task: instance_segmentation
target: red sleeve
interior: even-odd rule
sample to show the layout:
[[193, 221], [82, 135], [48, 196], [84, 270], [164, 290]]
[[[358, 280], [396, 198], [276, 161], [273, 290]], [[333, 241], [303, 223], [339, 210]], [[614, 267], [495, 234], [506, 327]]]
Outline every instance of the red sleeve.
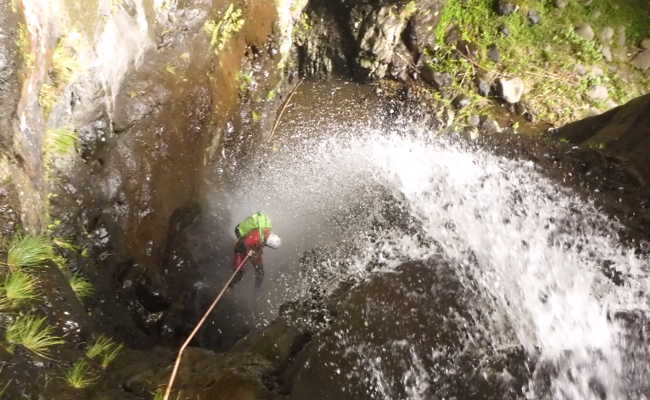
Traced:
[[243, 243], [247, 250], [255, 249], [256, 248], [260, 246], [260, 237], [258, 229], [254, 229], [244, 238]]

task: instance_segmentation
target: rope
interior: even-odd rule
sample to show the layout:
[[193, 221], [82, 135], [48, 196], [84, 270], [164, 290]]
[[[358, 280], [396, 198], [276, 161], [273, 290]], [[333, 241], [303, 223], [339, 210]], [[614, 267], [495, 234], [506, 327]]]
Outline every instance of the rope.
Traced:
[[293, 88], [286, 100], [285, 100], [277, 117], [271, 132], [267, 140], [268, 142], [273, 138], [278, 127], [282, 119], [284, 113], [291, 100], [295, 94], [298, 88], [301, 86], [305, 79], [301, 79], [297, 85]]
[[236, 269], [222, 290], [197, 324], [194, 329], [182, 345], [179, 350], [171, 376], [164, 396], [164, 400], [169, 400], [174, 382], [179, 369], [183, 353], [207, 319], [209, 315], [214, 309], [221, 299], [223, 295], [234, 279], [236, 275], [246, 263], [252, 252], [249, 252], [244, 259]]

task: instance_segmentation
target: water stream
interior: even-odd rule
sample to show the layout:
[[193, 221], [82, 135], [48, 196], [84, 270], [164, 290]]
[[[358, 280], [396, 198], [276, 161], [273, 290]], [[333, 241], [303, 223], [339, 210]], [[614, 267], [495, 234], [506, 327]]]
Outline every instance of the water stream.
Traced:
[[[352, 240], [357, 251], [333, 256], [327, 261], [328, 279], [317, 284], [334, 289], [342, 280], [363, 280], [391, 270], [406, 260], [424, 260], [437, 253], [450, 263], [466, 285], [478, 284], [492, 321], [488, 327], [493, 343], [503, 346], [523, 346], [529, 354], [539, 354], [538, 365], [553, 365], [550, 389], [531, 381], [523, 394], [528, 398], [581, 399], [614, 399], [637, 398], [650, 377], [645, 370], [636, 368], [638, 344], [629, 343], [621, 326], [611, 317], [618, 311], [649, 310], [644, 288], [648, 285], [647, 260], [635, 256], [634, 250], [620, 245], [617, 232], [622, 228], [589, 203], [548, 179], [532, 162], [511, 160], [465, 144], [437, 137], [431, 132], [415, 128], [396, 133], [355, 126], [334, 124], [326, 128], [329, 139], [295, 139], [265, 155], [242, 180], [241, 190], [230, 198], [234, 220], [259, 207], [274, 217], [276, 230], [284, 237], [286, 245], [276, 253], [267, 251], [267, 273], [274, 285], [267, 285], [265, 317], [271, 317], [279, 304], [302, 295], [309, 280], [296, 261], [310, 248], [344, 247]], [[388, 192], [411, 217], [416, 228], [437, 246], [423, 246], [421, 240], [400, 230], [383, 230], [381, 238], [366, 236], [374, 207]], [[433, 376], [416, 361], [428, 357], [437, 350], [413, 347], [411, 365], [402, 372], [413, 394], [432, 384]], [[382, 399], [396, 398], [381, 363], [368, 356], [366, 370]], [[605, 262], [630, 277], [623, 286], [615, 286], [601, 271]], [[339, 218], [356, 214], [367, 220]]]

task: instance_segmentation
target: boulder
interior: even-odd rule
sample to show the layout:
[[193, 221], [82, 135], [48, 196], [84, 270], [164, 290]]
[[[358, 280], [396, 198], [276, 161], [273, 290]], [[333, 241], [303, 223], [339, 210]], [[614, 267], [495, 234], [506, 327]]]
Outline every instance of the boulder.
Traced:
[[618, 46], [621, 47], [625, 47], [627, 44], [627, 38], [626, 27], [624, 26], [618, 26], [616, 29], [616, 35], [615, 39]]
[[581, 23], [575, 27], [575, 30], [576, 34], [586, 40], [593, 40], [595, 36], [593, 29], [589, 24], [585, 23]]
[[634, 57], [631, 62], [637, 68], [642, 71], [647, 71], [650, 67], [650, 49], [646, 49], [641, 52]]
[[393, 58], [394, 52], [406, 24], [406, 20], [398, 14], [394, 12], [392, 7], [387, 6], [372, 11], [366, 18], [360, 28], [359, 53], [356, 57], [356, 63], [359, 70], [359, 74], [362, 79], [380, 79], [384, 77]]
[[490, 118], [486, 118], [481, 124], [480, 127], [481, 131], [486, 132], [484, 133], [492, 134], [501, 133], [503, 130], [498, 123], [494, 120]]
[[470, 105], [471, 104], [471, 100], [467, 97], [463, 95], [460, 95], [454, 99], [452, 103], [452, 104], [455, 108], [459, 110], [464, 108]]
[[[268, 400], [274, 397], [264, 383], [267, 376], [272, 374], [272, 364], [262, 357], [251, 353], [238, 353], [218, 354], [208, 350], [190, 347], [185, 350], [174, 388], [188, 398], [202, 398], [218, 400]], [[107, 380], [108, 384], [122, 389], [141, 398], [149, 398], [157, 389], [166, 385], [170, 375], [174, 359], [172, 354], [165, 355], [163, 349], [146, 352], [127, 350], [123, 356], [118, 369]], [[106, 389], [96, 391], [101, 394]]]
[[630, 55], [626, 47], [614, 47], [612, 50], [612, 56], [614, 61], [621, 62], [626, 62], [630, 59]]
[[520, 101], [524, 93], [525, 87], [524, 81], [520, 78], [516, 77], [511, 79], [503, 78], [498, 79], [498, 84], [499, 94], [502, 99], [511, 104], [514, 104]]
[[491, 92], [491, 85], [489, 81], [487, 80], [482, 78], [478, 78], [476, 83], [477, 85], [477, 90], [480, 95], [484, 97], [486, 97], [490, 96]]
[[609, 98], [609, 94], [608, 90], [605, 86], [601, 85], [597, 85], [590, 88], [586, 93], [587, 98], [592, 101], [597, 102], [601, 102], [606, 100]]
[[557, 135], [567, 139], [574, 143], [607, 143], [607, 152], [625, 160], [630, 169], [634, 171], [642, 186], [650, 182], [650, 166], [647, 161], [647, 156], [650, 152], [650, 94], [632, 100], [626, 104], [611, 110], [603, 114], [595, 116], [566, 125], [557, 131]]
[[498, 0], [496, 6], [496, 12], [500, 15], [505, 16], [513, 14], [518, 8], [515, 4], [510, 1], [506, 0]]
[[614, 28], [607, 26], [600, 32], [599, 37], [600, 41], [605, 44], [610, 44], [614, 38], [615, 32]]
[[500, 62], [500, 54], [499, 50], [497, 46], [493, 44], [488, 47], [487, 52], [487, 58], [496, 63]]
[[478, 327], [487, 322], [487, 313], [473, 313], [473, 308], [483, 303], [472, 289], [462, 284], [454, 268], [442, 260], [434, 259], [423, 262], [414, 262], [401, 265], [393, 273], [381, 274], [348, 290], [335, 305], [336, 318], [331, 326], [318, 334], [298, 356], [288, 375], [289, 399], [355, 400], [377, 398], [396, 399], [417, 398], [430, 399], [453, 398], [477, 398], [490, 399], [515, 399], [527, 376], [525, 356], [522, 350], [516, 347], [505, 351], [495, 350], [488, 344], [491, 337]]
[[568, 0], [555, 0], [554, 3], [555, 7], [562, 9], [566, 8], [568, 4]]
[[437, 89], [442, 91], [452, 85], [453, 79], [450, 73], [444, 72], [439, 72], [435, 71], [428, 67], [424, 67], [422, 74], [423, 79], [432, 85]]
[[642, 48], [648, 50], [646, 49], [650, 49], [650, 38], [645, 38], [647, 39], [642, 40], [641, 45]]
[[541, 16], [538, 10], [530, 10], [527, 15], [529, 21], [532, 25], [536, 25], [540, 23], [541, 21]]
[[603, 57], [607, 62], [611, 62], [613, 59], [612, 51], [610, 47], [611, 46], [605, 45], [601, 48], [601, 52], [603, 56]]

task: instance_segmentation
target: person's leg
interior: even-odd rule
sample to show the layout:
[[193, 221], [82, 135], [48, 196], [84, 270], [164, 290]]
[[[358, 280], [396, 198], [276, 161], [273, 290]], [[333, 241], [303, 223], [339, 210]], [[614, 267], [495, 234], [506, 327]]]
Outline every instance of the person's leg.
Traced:
[[[246, 256], [245, 253], [240, 253], [242, 252], [235, 251], [234, 255], [233, 264], [233, 270], [236, 270], [244, 260]], [[242, 266], [236, 274], [231, 283], [228, 288], [231, 288], [241, 280], [243, 276], [245, 268]]]

